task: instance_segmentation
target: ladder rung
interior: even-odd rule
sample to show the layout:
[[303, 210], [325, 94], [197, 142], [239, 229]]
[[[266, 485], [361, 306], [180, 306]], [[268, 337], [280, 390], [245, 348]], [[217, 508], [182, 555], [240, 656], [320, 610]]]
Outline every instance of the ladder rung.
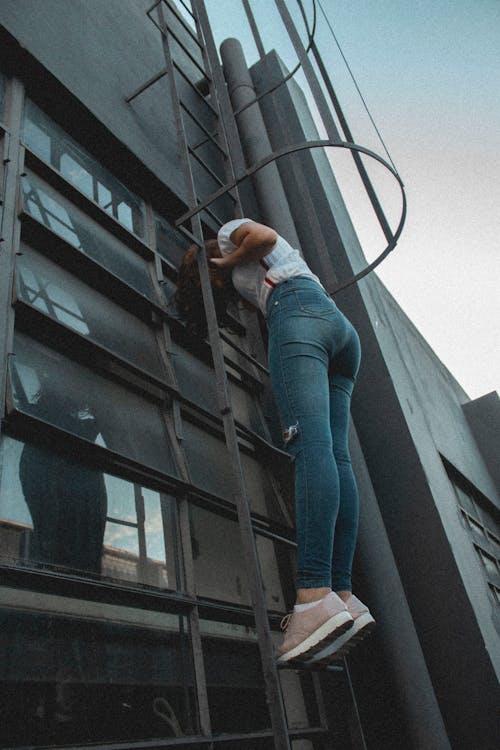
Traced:
[[219, 117], [218, 113], [216, 109], [205, 97], [182, 69], [178, 65], [175, 61], [172, 61], [175, 69], [185, 80], [200, 98], [201, 101], [210, 109], [214, 116]]
[[194, 15], [191, 10], [185, 3], [184, 0], [178, 0], [188, 13], [193, 19], [194, 20], [196, 20]]
[[[163, 0], [163, 1], [175, 16], [176, 20], [178, 20], [182, 25], [193, 40], [201, 49], [203, 49], [203, 45], [198, 39], [195, 33], [184, 19], [179, 15], [175, 6], [172, 6], [170, 0]], [[194, 21], [193, 13], [189, 13], [193, 18]], [[184, 6], [186, 9], [187, 11], [187, 6]]]
[[228, 154], [224, 148], [219, 143], [214, 136], [192, 112], [185, 104], [182, 100], [180, 104], [186, 113], [195, 123], [207, 136], [207, 138], [190, 147], [194, 150], [196, 150], [203, 145], [210, 143], [210, 142], [217, 147], [224, 157], [228, 158]]
[[133, 93], [126, 97], [125, 102], [129, 103], [135, 98], [142, 93], [149, 87], [155, 83], [167, 74], [166, 68], [164, 68], [135, 90]]
[[225, 334], [221, 332], [220, 336], [233, 349], [247, 360], [254, 366], [268, 376], [269, 372], [267, 368], [243, 349], [237, 345]]
[[202, 210], [205, 211], [218, 225], [222, 225], [223, 223], [219, 217], [208, 207], [206, 207]]
[[207, 80], [211, 81], [211, 79], [207, 72], [191, 53], [173, 30], [167, 26], [166, 30], [161, 28], [158, 24], [155, 24], [166, 37], [168, 33], [173, 37], [179, 46], [185, 53], [189, 58], [195, 66]]
[[220, 187], [224, 186], [224, 182], [204, 160], [195, 152], [188, 145], [188, 152], [193, 156], [203, 169], [215, 180]]

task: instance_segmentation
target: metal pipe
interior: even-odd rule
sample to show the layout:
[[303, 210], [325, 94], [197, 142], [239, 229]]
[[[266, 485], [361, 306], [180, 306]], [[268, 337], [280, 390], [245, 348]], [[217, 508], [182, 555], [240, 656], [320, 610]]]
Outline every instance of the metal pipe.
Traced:
[[357, 554], [363, 568], [370, 572], [369, 587], [371, 599], [370, 603], [377, 620], [379, 636], [387, 656], [388, 670], [393, 679], [407, 723], [410, 738], [414, 750], [452, 750], [446, 730], [400, 577], [356, 431], [351, 424], [350, 443], [352, 459], [362, 497]]
[[[272, 227], [295, 247], [300, 247], [293, 220], [276, 164], [270, 164], [253, 176], [253, 184], [261, 217], [264, 222]], [[240, 42], [235, 39], [226, 39], [221, 46], [221, 55], [226, 79], [233, 108], [238, 109], [257, 97], [248, 69]], [[272, 149], [258, 104], [254, 104], [240, 114], [238, 125], [242, 145], [247, 164], [252, 165], [272, 154]]]

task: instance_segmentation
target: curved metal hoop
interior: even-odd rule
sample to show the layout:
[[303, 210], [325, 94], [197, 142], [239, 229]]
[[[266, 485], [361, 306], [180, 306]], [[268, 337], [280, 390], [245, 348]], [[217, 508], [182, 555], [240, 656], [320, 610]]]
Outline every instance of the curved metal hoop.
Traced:
[[234, 188], [245, 179], [249, 178], [266, 166], [283, 157], [300, 151], [318, 148], [341, 148], [363, 154], [377, 161], [389, 171], [396, 180], [400, 188], [402, 201], [402, 209], [400, 219], [396, 231], [392, 235], [386, 248], [379, 254], [375, 260], [345, 282], [335, 287], [329, 294], [333, 295], [357, 282], [368, 274], [378, 266], [396, 246], [400, 236], [406, 219], [407, 203], [404, 185], [400, 177], [393, 167], [378, 154], [360, 145], [344, 141], [316, 140], [301, 143], [286, 147], [272, 154], [245, 170], [243, 175], [218, 190], [194, 209], [186, 213], [175, 222], [177, 227], [209, 206], [213, 202]]

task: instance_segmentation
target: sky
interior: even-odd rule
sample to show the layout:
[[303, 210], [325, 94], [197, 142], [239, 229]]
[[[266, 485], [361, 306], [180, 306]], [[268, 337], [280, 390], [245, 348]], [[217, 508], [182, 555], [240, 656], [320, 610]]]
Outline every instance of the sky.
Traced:
[[[374, 121], [405, 185], [408, 203], [407, 221], [397, 247], [376, 272], [441, 360], [472, 399], [500, 388], [500, 243], [500, 0], [320, 0]], [[322, 13], [318, 7], [316, 41], [348, 119], [355, 141], [385, 156], [384, 152]], [[249, 65], [258, 59], [240, 0], [205, 0], [217, 43], [230, 36], [241, 39]], [[252, 5], [266, 50], [275, 48], [290, 68], [297, 62], [272, 0], [253, 0]], [[371, 261], [385, 245], [361, 210], [354, 220], [366, 255]], [[372, 171], [393, 227], [399, 212], [399, 197], [389, 178]], [[348, 184], [348, 206], [355, 212], [362, 190]], [[308, 39], [294, 0], [287, 1], [304, 40]], [[308, 17], [312, 20], [312, 0], [303, 0]], [[303, 86], [305, 80], [299, 72], [295, 80]]]

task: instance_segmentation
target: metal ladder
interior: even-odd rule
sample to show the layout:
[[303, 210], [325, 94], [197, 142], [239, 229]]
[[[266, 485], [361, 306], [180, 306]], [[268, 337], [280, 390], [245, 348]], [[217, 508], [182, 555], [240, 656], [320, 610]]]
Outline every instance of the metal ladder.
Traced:
[[[285, 712], [269, 623], [261, 572], [252, 524], [235, 424], [229, 395], [222, 343], [211, 288], [208, 265], [203, 243], [204, 239], [200, 203], [193, 168], [195, 164], [202, 168], [221, 190], [245, 176], [245, 165], [236, 125], [203, 0], [192, 0], [192, 10], [182, 4], [192, 18], [196, 31], [192, 30], [189, 24], [182, 23], [196, 48], [200, 49], [202, 64], [189, 51], [169, 24], [165, 22], [164, 11], [176, 13], [169, 0], [161, 0], [156, 5], [166, 65], [166, 73], [181, 154], [189, 217], [179, 219], [178, 228], [199, 247], [198, 259], [209, 340], [212, 352], [217, 388], [218, 407], [223, 423], [226, 444], [231, 464], [244, 560], [249, 574], [248, 578], [272, 728], [276, 750], [291, 750]], [[192, 92], [210, 108], [217, 123], [216, 135], [197, 118], [180, 96], [177, 82], [180, 76], [186, 80]], [[224, 164], [226, 184], [200, 156], [197, 149], [210, 142], [221, 154]], [[195, 87], [173, 57], [172, 49], [176, 44], [182, 48], [201, 78]], [[202, 140], [194, 144], [189, 142], [185, 116], [192, 119], [204, 134]], [[237, 184], [233, 189], [227, 192], [234, 205], [233, 212], [235, 216], [243, 216]], [[207, 207], [208, 215], [220, 224], [217, 218]], [[211, 100], [206, 99], [207, 92]]]

